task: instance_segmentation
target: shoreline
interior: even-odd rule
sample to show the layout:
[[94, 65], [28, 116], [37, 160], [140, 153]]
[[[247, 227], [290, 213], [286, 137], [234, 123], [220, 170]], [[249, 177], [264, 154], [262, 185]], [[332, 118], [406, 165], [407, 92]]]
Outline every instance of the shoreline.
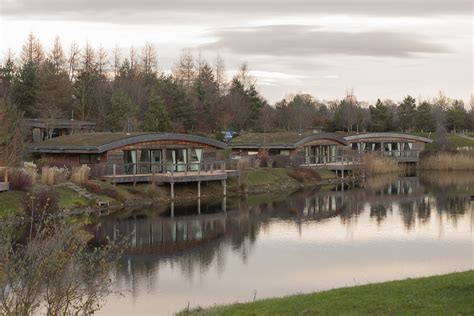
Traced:
[[178, 316], [191, 315], [285, 315], [353, 314], [357, 315], [380, 314], [389, 314], [464, 315], [471, 314], [474, 309], [474, 270], [465, 271], [417, 278], [412, 278], [348, 287], [338, 288], [325, 291], [293, 295], [282, 297], [264, 299], [251, 302], [192, 309], [178, 312]]
[[[169, 189], [166, 185], [160, 186], [153, 186], [152, 184], [122, 185], [115, 186], [109, 183], [97, 180], [90, 180], [87, 184], [79, 187], [85, 191], [94, 199], [87, 199], [64, 184], [48, 187], [59, 193], [58, 205], [62, 206], [57, 216], [77, 216], [106, 213], [111, 214], [126, 208], [133, 208], [151, 206], [163, 203], [184, 203], [198, 200], [197, 191], [193, 184], [180, 185], [175, 188], [175, 198], [171, 199]], [[226, 198], [257, 195], [268, 193], [287, 193], [306, 188], [314, 188], [361, 180], [352, 177], [343, 179], [336, 177], [334, 173], [327, 170], [315, 170], [295, 175], [295, 170], [288, 168], [260, 168], [255, 170], [243, 171], [240, 184], [236, 178], [230, 178]], [[27, 195], [27, 191], [8, 191], [0, 193], [0, 195], [8, 198], [0, 200], [0, 222], [25, 221], [27, 215], [23, 214], [21, 208]], [[219, 183], [209, 182], [202, 186], [200, 201], [220, 198], [224, 198]], [[43, 186], [35, 186], [29, 190], [36, 189]], [[105, 206], [99, 206], [97, 202]]]

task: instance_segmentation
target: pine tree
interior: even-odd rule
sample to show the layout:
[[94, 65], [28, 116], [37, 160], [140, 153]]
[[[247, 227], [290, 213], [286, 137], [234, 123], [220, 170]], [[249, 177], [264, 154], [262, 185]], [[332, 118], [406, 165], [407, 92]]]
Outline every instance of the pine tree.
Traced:
[[38, 89], [39, 85], [38, 80], [37, 68], [34, 63], [30, 61], [23, 65], [20, 69], [18, 73], [15, 77], [13, 82], [12, 93], [12, 102], [16, 104], [20, 111], [24, 112], [27, 117], [33, 117], [35, 111], [35, 107], [37, 99]]
[[133, 127], [132, 125], [134, 122], [134, 117], [136, 110], [136, 106], [132, 102], [130, 98], [127, 94], [120, 90], [113, 94], [111, 101], [111, 111], [108, 116], [108, 128], [112, 131], [123, 131], [130, 132]]
[[156, 94], [152, 93], [149, 98], [148, 105], [148, 110], [145, 116], [143, 130], [147, 132], [160, 132], [171, 131], [172, 127], [171, 121], [165, 107], [163, 100]]
[[412, 97], [409, 94], [398, 107], [399, 124], [402, 131], [408, 131], [413, 130], [416, 111], [416, 100]]

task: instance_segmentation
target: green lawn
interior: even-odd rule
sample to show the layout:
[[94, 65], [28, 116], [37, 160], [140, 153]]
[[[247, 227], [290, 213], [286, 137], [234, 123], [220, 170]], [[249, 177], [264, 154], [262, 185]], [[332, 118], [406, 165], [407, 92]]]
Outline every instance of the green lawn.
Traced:
[[388, 282], [354, 287], [337, 289], [324, 292], [291, 296], [282, 298], [262, 300], [251, 303], [216, 307], [204, 310], [200, 309], [189, 312], [182, 312], [178, 315], [327, 315], [474, 315], [474, 270], [465, 272], [431, 277]]
[[[459, 136], [455, 134], [448, 134], [447, 137], [448, 141], [455, 147], [474, 147], [474, 140], [472, 140], [465, 138]], [[436, 133], [431, 133], [431, 135], [428, 133], [418, 133], [411, 133], [414, 135], [430, 138], [436, 141], [437, 135]], [[433, 143], [426, 146], [427, 149], [435, 149], [435, 144]], [[470, 135], [468, 133], [468, 136], [472, 136]]]
[[80, 196], [73, 190], [63, 186], [58, 186], [54, 188], [58, 196], [58, 205], [59, 209], [69, 209], [79, 207], [84, 207], [89, 205], [93, 202], [89, 200]]
[[23, 207], [23, 201], [26, 195], [26, 192], [20, 191], [8, 191], [0, 193], [0, 219], [5, 219], [16, 215], [20, 213]]

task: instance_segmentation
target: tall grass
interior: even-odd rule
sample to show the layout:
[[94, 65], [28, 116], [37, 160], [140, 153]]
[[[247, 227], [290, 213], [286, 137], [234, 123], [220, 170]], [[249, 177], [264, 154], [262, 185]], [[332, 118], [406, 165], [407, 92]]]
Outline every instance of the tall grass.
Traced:
[[474, 171], [474, 154], [469, 152], [439, 152], [420, 158], [419, 167], [422, 170], [429, 170], [452, 171]]
[[37, 178], [38, 170], [37, 166], [32, 162], [24, 162], [23, 167], [23, 169], [28, 176], [30, 177], [32, 185], [35, 185], [36, 183]]
[[363, 160], [365, 171], [370, 174], [398, 173], [404, 170], [403, 166], [399, 164], [396, 160], [386, 157], [378, 156], [369, 154], [363, 155]]
[[49, 167], [46, 166], [42, 168], [42, 184], [47, 185], [53, 185], [66, 182], [68, 180], [69, 176], [69, 172], [67, 168]]
[[74, 167], [72, 168], [71, 177], [71, 182], [78, 184], [85, 184], [89, 179], [90, 172], [91, 168], [86, 165], [82, 165], [81, 167]]

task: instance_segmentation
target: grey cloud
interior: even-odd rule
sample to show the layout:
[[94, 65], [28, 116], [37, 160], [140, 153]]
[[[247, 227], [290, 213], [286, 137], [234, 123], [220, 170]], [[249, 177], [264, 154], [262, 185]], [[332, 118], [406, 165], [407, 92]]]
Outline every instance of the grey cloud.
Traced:
[[335, 54], [348, 55], [400, 57], [409, 57], [419, 53], [446, 53], [451, 51], [443, 45], [430, 42], [423, 37], [412, 34], [404, 34], [380, 31], [363, 32], [355, 33], [336, 31], [325, 31], [312, 26], [290, 25], [274, 25], [268, 26], [245, 28], [228, 28], [216, 30], [214, 34], [218, 41], [202, 46], [203, 49], [214, 50], [226, 50], [234, 54], [249, 55], [260, 55], [306, 57], [317, 55], [328, 55]]
[[223, 15], [241, 14], [270, 16], [274, 14], [283, 14], [287, 15], [302, 14], [316, 15], [321, 14], [375, 15], [394, 16], [419, 16], [442, 15], [472, 15], [472, 4], [471, 0], [330, 0], [200, 0], [77, 0], [0, 0], [0, 15], [7, 16], [45, 16], [66, 19], [72, 17], [76, 18], [81, 17], [86, 20], [96, 19], [101, 20], [105, 17], [122, 23], [151, 22], [159, 22], [158, 17], [163, 18], [170, 15], [183, 16], [190, 14], [211, 16], [215, 19], [219, 19], [216, 13]]

